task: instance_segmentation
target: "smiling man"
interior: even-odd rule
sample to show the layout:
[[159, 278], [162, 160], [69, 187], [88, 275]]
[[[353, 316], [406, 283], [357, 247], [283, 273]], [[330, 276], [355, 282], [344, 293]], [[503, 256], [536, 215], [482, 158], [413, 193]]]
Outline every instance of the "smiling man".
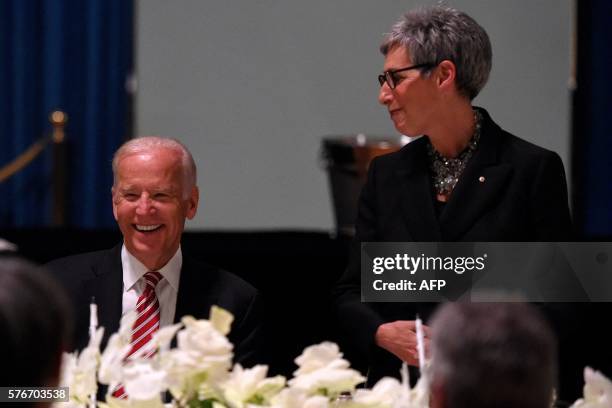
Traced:
[[112, 190], [112, 203], [114, 216], [123, 235], [123, 243], [109, 250], [87, 253], [57, 260], [48, 265], [70, 293], [76, 312], [75, 349], [83, 348], [88, 341], [89, 303], [94, 297], [98, 308], [100, 326], [105, 327], [105, 339], [117, 329], [122, 316], [136, 309], [138, 317], [133, 328], [131, 356], [144, 356], [154, 353], [149, 340], [159, 328], [179, 321], [185, 314], [207, 319], [212, 305], [223, 307], [235, 315], [229, 339], [235, 345], [235, 360], [248, 365], [256, 362], [256, 354], [260, 340], [259, 302], [257, 292], [251, 285], [230, 273], [194, 260], [183, 254], [180, 243], [186, 220], [194, 217], [198, 208], [199, 192], [196, 183], [196, 167], [190, 152], [177, 140], [157, 137], [142, 137], [126, 142], [115, 154], [112, 164], [114, 179]]
[[192, 219], [196, 213], [199, 197], [199, 193], [195, 181], [195, 166], [189, 154], [180, 150], [176, 142], [162, 139], [142, 138], [121, 147], [113, 159], [114, 184], [112, 191], [114, 216], [124, 237], [124, 249], [150, 270], [158, 270], [167, 264], [178, 252], [185, 219]]

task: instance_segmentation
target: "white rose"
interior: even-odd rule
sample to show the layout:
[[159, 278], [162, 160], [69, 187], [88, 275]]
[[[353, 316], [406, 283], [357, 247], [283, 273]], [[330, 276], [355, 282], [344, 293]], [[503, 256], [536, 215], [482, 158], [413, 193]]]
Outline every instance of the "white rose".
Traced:
[[[294, 360], [299, 367], [299, 369], [293, 374], [297, 376], [325, 367], [335, 360], [341, 360], [343, 355], [340, 352], [337, 344], [330, 342], [324, 342], [317, 345], [310, 346], [304, 349], [303, 353]], [[350, 365], [346, 362], [346, 368]]]
[[[160, 354], [160, 366], [166, 371], [169, 388], [175, 398], [189, 397], [200, 392], [203, 383], [207, 383], [206, 390], [210, 389], [213, 394], [217, 396], [216, 385], [227, 378], [233, 356], [232, 351], [233, 347], [224, 334], [217, 329], [209, 320], [197, 320], [190, 316], [186, 316], [181, 320], [185, 327], [177, 333], [177, 348]], [[217, 323], [223, 329], [229, 326], [227, 319], [230, 314], [217, 316]]]
[[240, 364], [236, 364], [228, 379], [221, 386], [225, 399], [232, 408], [243, 408], [249, 403], [255, 403], [258, 405], [267, 405], [271, 398], [277, 394], [285, 386], [285, 378], [281, 376], [277, 376], [272, 378], [266, 378], [268, 367], [264, 365], [258, 365], [249, 369], [243, 369]]
[[374, 387], [370, 390], [364, 389], [358, 389], [355, 393], [352, 400], [351, 406], [367, 408], [391, 408], [400, 397], [403, 387], [396, 378], [386, 377], [378, 381]]
[[585, 384], [583, 394], [584, 392], [584, 398], [576, 401], [571, 408], [608, 408], [612, 406], [612, 382], [601, 373], [586, 366], [584, 373]]
[[322, 394], [332, 398], [343, 392], [352, 392], [357, 384], [362, 383], [365, 379], [358, 371], [349, 368], [349, 362], [343, 359], [338, 347], [335, 343], [328, 342], [324, 342], [320, 344], [308, 347], [303, 352], [295, 361], [300, 368], [294, 373], [295, 377], [289, 382], [289, 386], [305, 390], [309, 395]]
[[357, 384], [361, 383], [366, 379], [360, 373], [355, 370], [347, 368], [342, 368], [327, 367], [305, 374], [296, 377], [289, 381], [289, 386], [305, 390], [310, 395], [322, 392], [332, 398], [343, 392], [352, 392], [355, 388]]
[[292, 388], [284, 389], [278, 394], [272, 398], [270, 407], [275, 408], [329, 408], [329, 399], [322, 396], [308, 396], [306, 392], [303, 390]]
[[185, 325], [185, 329], [181, 330], [177, 336], [177, 340], [178, 348], [182, 350], [187, 350], [196, 351], [204, 355], [230, 356], [230, 360], [233, 347], [226, 337], [213, 326], [210, 321], [202, 320], [196, 320], [190, 316], [186, 316], [182, 320]]
[[123, 378], [125, 390], [130, 399], [136, 401], [144, 401], [159, 400], [161, 403], [161, 393], [165, 391], [166, 387], [165, 379], [167, 373], [154, 367], [152, 360], [137, 360], [129, 363], [123, 369]]

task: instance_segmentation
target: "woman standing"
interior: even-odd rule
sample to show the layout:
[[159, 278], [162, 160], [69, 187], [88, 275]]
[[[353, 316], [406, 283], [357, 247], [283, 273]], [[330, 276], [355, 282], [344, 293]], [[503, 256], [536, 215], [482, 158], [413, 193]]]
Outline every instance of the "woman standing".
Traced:
[[378, 77], [380, 85], [378, 100], [387, 110], [397, 130], [408, 136], [425, 135], [396, 152], [377, 158], [372, 162], [360, 199], [355, 238], [349, 266], [336, 288], [336, 302], [341, 328], [355, 351], [369, 358], [370, 380], [386, 375], [396, 375], [401, 360], [418, 365], [414, 319], [417, 313], [426, 318], [434, 307], [430, 304], [398, 303], [361, 303], [360, 298], [360, 243], [378, 241], [394, 242], [417, 241], [427, 242], [454, 241], [565, 241], [572, 235], [563, 163], [557, 154], [516, 137], [499, 127], [484, 109], [472, 106], [472, 101], [486, 84], [492, 64], [491, 45], [487, 34], [479, 24], [466, 14], [451, 8], [437, 6], [412, 11], [406, 14], [394, 25], [381, 46], [384, 57], [383, 73]]

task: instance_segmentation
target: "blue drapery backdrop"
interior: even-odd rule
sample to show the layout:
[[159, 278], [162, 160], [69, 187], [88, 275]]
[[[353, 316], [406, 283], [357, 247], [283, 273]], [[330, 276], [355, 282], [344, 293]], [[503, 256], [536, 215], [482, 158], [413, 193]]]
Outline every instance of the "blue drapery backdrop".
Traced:
[[[110, 202], [110, 189], [112, 182], [110, 163], [114, 151], [130, 134], [130, 96], [125, 85], [131, 71], [133, 40], [133, 2], [124, 0], [0, 0], [0, 168], [28, 148], [31, 144], [52, 131], [48, 116], [55, 108], [65, 111], [69, 118], [66, 130], [68, 153], [68, 192], [67, 225], [75, 227], [92, 228], [114, 226]], [[51, 225], [51, 152], [49, 147], [24, 170], [0, 184], [0, 227], [31, 227]]]
[[578, 59], [577, 86], [573, 102], [574, 116], [572, 150], [572, 174], [574, 197], [574, 216], [579, 230], [586, 238], [610, 239], [612, 235], [612, 162], [610, 156], [612, 149], [612, 123], [611, 119], [612, 109], [612, 83], [610, 76], [612, 61], [612, 48], [610, 44], [612, 37], [612, 3], [608, 0], [593, 0], [588, 2], [578, 1]]

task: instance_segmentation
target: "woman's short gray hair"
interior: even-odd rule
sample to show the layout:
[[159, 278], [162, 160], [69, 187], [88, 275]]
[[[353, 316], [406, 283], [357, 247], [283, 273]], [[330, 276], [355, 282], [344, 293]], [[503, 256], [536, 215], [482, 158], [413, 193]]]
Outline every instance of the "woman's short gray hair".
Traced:
[[429, 63], [437, 65], [444, 60], [451, 60], [456, 66], [456, 83], [458, 91], [471, 100], [475, 98], [484, 86], [488, 79], [492, 64], [492, 51], [489, 37], [483, 28], [472, 18], [465, 13], [449, 7], [441, 6], [434, 6], [414, 10], [407, 13], [392, 27], [392, 31], [386, 35], [380, 49], [385, 56], [396, 46], [403, 46], [408, 52], [413, 64], [424, 64]]
[[112, 185], [116, 185], [117, 179], [118, 163], [123, 156], [141, 153], [146, 153], [156, 149], [167, 149], [175, 151], [181, 155], [181, 161], [183, 172], [184, 189], [183, 193], [186, 198], [190, 196], [192, 188], [196, 186], [197, 180], [197, 172], [194, 160], [190, 152], [182, 143], [175, 139], [155, 136], [147, 136], [132, 139], [126, 142], [115, 152], [112, 162], [113, 177], [114, 181]]

